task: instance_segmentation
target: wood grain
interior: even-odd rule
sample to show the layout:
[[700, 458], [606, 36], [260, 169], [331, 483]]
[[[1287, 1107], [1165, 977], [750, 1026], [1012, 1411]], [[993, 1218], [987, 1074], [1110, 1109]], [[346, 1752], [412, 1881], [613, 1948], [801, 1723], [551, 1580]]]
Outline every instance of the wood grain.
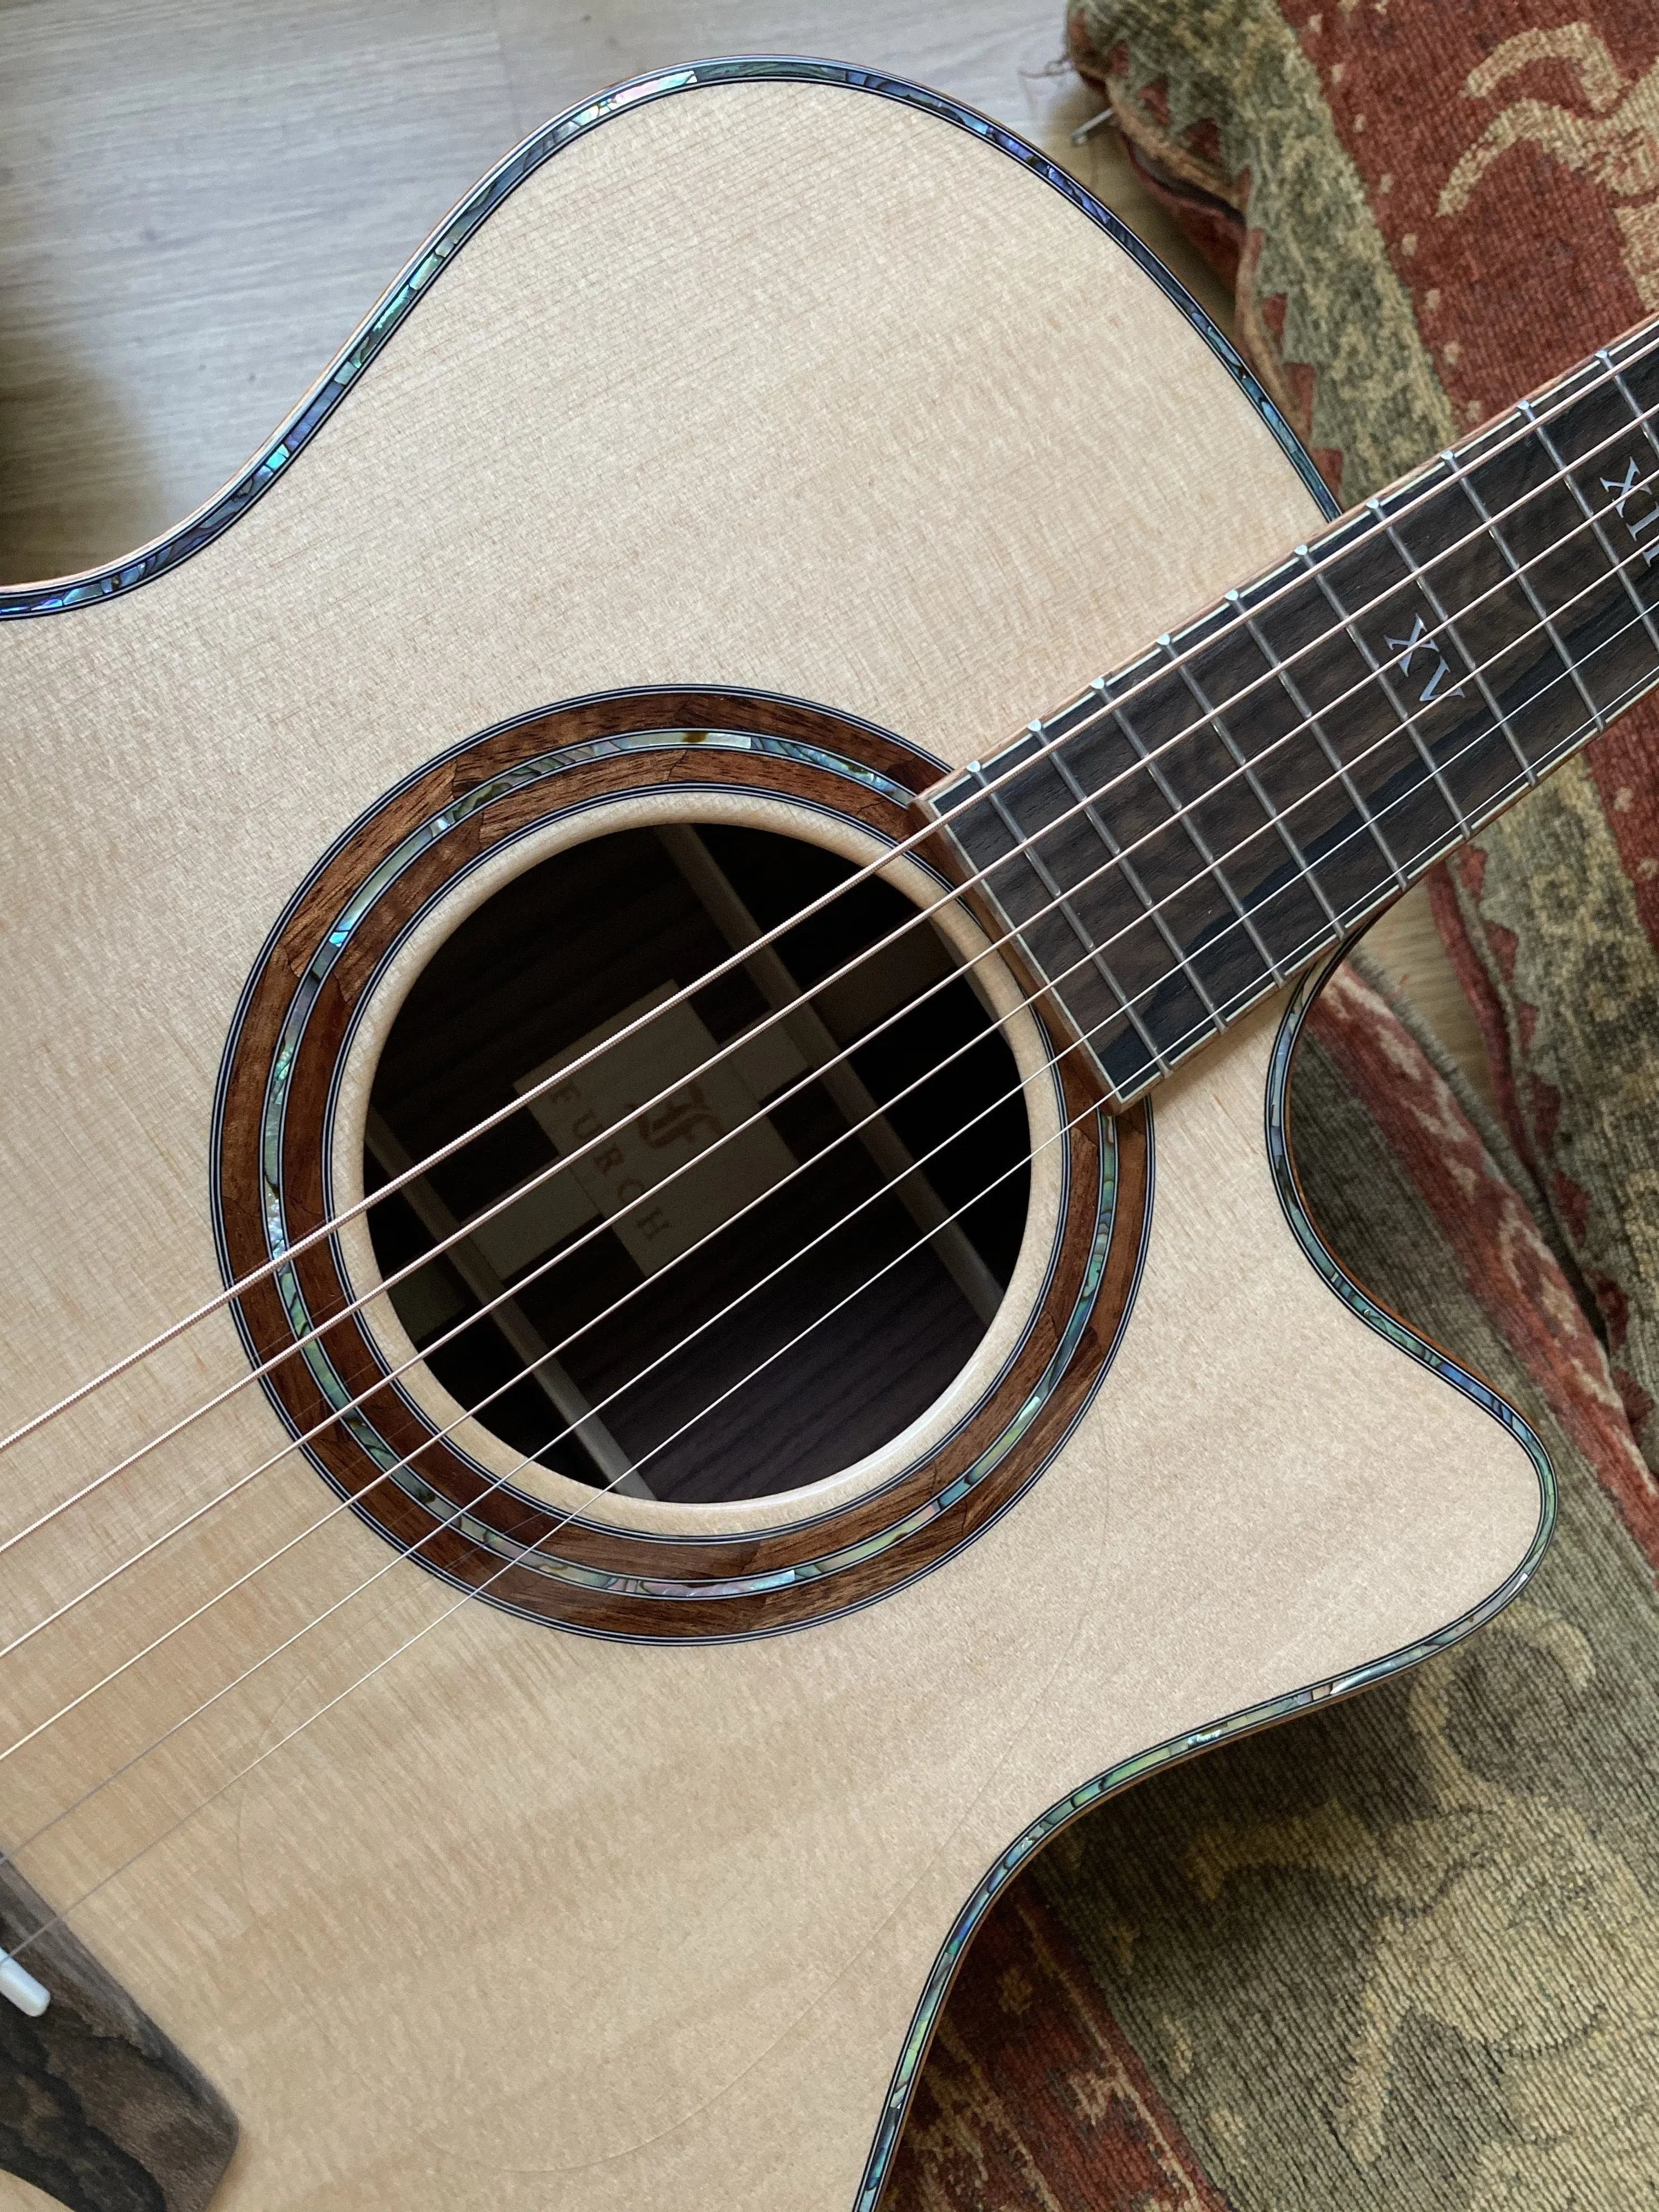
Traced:
[[[510, 144], [605, 83], [701, 54], [769, 52], [840, 54], [938, 86], [1036, 139], [1145, 238], [1226, 330], [1231, 298], [1143, 184], [1109, 128], [1074, 146], [1069, 135], [1097, 111], [1098, 97], [1061, 66], [1057, 12], [1011, 0], [972, 0], [944, 14], [929, 0], [794, 0], [783, 10], [758, 0], [686, 0], [668, 16], [643, 0], [605, 0], [580, 12], [513, 0], [286, 0], [251, 14], [234, 1], [37, 0], [0, 13], [0, 119], [9, 155], [0, 173], [0, 580], [25, 582], [112, 559], [166, 531], [216, 490], [260, 444], [446, 208]], [[1369, 947], [1418, 1006], [1490, 1107], [1491, 1082], [1479, 1029], [1418, 890], [1371, 930]]]
[[580, 9], [509, 0], [33, 0], [0, 12], [0, 579], [27, 581], [111, 559], [166, 530], [217, 489], [260, 444], [448, 207], [519, 139], [607, 83], [706, 54], [791, 51], [865, 61], [932, 83], [1048, 142], [1153, 232], [1214, 308], [1219, 289], [1102, 135], [1073, 150], [1066, 134], [1098, 104], [1073, 77], [1044, 76], [1063, 48], [1058, 10], [1023, 0], [972, 0], [945, 13], [921, 0], [690, 1], [672, 9], [617, 0]]

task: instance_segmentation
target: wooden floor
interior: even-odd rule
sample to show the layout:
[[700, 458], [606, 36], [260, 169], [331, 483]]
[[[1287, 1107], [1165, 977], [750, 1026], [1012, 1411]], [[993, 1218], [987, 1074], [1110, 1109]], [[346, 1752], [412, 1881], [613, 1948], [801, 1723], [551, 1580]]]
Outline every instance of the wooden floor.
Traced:
[[[1070, 165], [1170, 261], [1219, 320], [1227, 314], [1220, 289], [1137, 183], [1109, 130], [1070, 143], [1099, 101], [1063, 67], [1060, 0], [596, 0], [587, 8], [537, 0], [11, 0], [0, 12], [0, 581], [31, 580], [101, 563], [166, 531], [213, 493], [265, 440], [425, 235], [483, 171], [528, 131], [607, 82], [704, 53], [781, 51], [866, 61], [937, 86], [1014, 126]], [[1483, 1089], [1489, 1089], [1478, 1036], [1418, 892], [1386, 917], [1370, 939]]]

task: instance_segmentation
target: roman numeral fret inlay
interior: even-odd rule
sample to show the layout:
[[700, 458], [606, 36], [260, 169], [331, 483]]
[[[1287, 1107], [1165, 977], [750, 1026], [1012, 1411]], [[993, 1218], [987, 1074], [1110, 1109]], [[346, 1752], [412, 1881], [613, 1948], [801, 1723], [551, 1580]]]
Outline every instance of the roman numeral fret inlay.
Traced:
[[[1601, 478], [1601, 489], [1614, 494], [1613, 510], [1633, 539], [1640, 540], [1659, 519], [1659, 504], [1648, 505], [1654, 498], [1653, 488], [1639, 480], [1637, 460], [1631, 459], [1622, 477]], [[1642, 557], [1645, 566], [1659, 556], [1659, 541], [1643, 543]], [[1634, 514], [1627, 511], [1632, 501], [1638, 502]]]
[[944, 859], [1061, 1028], [1089, 1054], [1113, 1097], [1125, 1103], [1366, 920], [1659, 679], [1659, 323], [1601, 354], [1326, 532], [984, 762], [942, 781], [922, 804], [940, 830]]

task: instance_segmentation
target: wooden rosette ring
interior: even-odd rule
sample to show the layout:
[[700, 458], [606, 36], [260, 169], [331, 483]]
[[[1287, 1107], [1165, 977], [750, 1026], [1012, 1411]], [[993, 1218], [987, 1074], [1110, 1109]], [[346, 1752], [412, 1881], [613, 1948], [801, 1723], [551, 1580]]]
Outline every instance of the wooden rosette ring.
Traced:
[[1151, 1194], [1149, 1114], [1142, 1106], [1113, 1121], [1100, 1110], [1075, 1054], [1058, 1054], [1042, 1031], [1047, 1065], [1024, 1079], [1053, 1085], [1054, 1148], [1064, 1159], [1036, 1297], [975, 1395], [915, 1457], [823, 1506], [811, 1490], [764, 1499], [757, 1526], [688, 1526], [684, 1510], [655, 1527], [650, 1505], [613, 1498], [532, 1463], [513, 1481], [467, 1449], [466, 1425], [449, 1437], [392, 1366], [366, 1311], [344, 1312], [373, 1283], [353, 1273], [340, 1231], [293, 1250], [340, 1209], [337, 1120], [344, 1068], [365, 1008], [423, 916], [471, 873], [517, 851], [533, 860], [559, 824], [566, 838], [600, 833], [622, 805], [671, 800], [689, 821], [738, 799], [857, 830], [867, 846], [894, 846], [914, 832], [913, 795], [939, 777], [941, 763], [872, 726], [820, 708], [750, 692], [635, 690], [574, 701], [495, 727], [434, 760], [377, 802], [321, 861], [289, 903], [251, 975], [228, 1047], [217, 1111], [215, 1177], [221, 1259], [228, 1285], [282, 1258], [233, 1308], [271, 1401], [319, 1472], [385, 1539], [430, 1571], [514, 1612], [584, 1632], [645, 1640], [731, 1638], [806, 1626], [886, 1595], [947, 1558], [1006, 1510], [1051, 1460], [1104, 1373], [1128, 1313], [1146, 1236]]

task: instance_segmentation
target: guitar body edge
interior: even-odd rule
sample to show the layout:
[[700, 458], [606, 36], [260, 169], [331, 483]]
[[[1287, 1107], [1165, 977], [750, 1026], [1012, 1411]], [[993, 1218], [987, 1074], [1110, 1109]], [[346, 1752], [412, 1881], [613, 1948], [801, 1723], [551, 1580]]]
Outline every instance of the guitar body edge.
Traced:
[[977, 1929], [1009, 1883], [1072, 1822], [1125, 1790], [1218, 1746], [1300, 1717], [1317, 1706], [1354, 1695], [1462, 1643], [1518, 1596], [1535, 1572], [1553, 1531], [1558, 1498], [1553, 1468], [1540, 1440], [1523, 1415], [1489, 1384], [1375, 1299], [1322, 1238], [1305, 1205], [1295, 1164], [1290, 1081], [1293, 1060], [1315, 1001], [1346, 952], [1345, 949], [1312, 970], [1283, 1012], [1273, 1042], [1263, 1100], [1265, 1152], [1287, 1225], [1310, 1267], [1348, 1311], [1405, 1357], [1490, 1415], [1526, 1456], [1536, 1482], [1537, 1518], [1528, 1547], [1504, 1574], [1462, 1613], [1325, 1680], [1306, 1682], [1187, 1729], [1080, 1781], [1007, 1842], [963, 1905], [934, 1962], [915, 2012], [889, 2090], [856, 2203], [856, 2212], [874, 2212], [945, 2004]]
[[[479, 189], [250, 477], [175, 538], [106, 575], [8, 599], [0, 652], [14, 794], [3, 855], [14, 908], [0, 1021], [17, 1047], [0, 1149], [7, 1417], [26, 1415], [219, 1288], [210, 1208], [216, 1075], [244, 984], [296, 884], [385, 794], [476, 732], [582, 695], [698, 684], [823, 702], [959, 767], [1304, 534], [1319, 513], [1304, 458], [1190, 302], [1053, 166], [945, 101], [825, 65], [750, 63], [662, 79], [556, 125]], [[136, 1831], [258, 1758], [257, 1768], [73, 1913], [81, 1940], [226, 2099], [242, 2127], [221, 2212], [840, 2212], [870, 2201], [962, 1941], [989, 1896], [1044, 1833], [1157, 1765], [1384, 1672], [1464, 1632], [1528, 1572], [1549, 1519], [1548, 1470], [1524, 1435], [1379, 1333], [1296, 1226], [1262, 1126], [1283, 1127], [1283, 1005], [1265, 1006], [1156, 1094], [1157, 1178], [1139, 1286], [1110, 1370], [1047, 1469], [976, 1541], [864, 1607], [788, 1634], [709, 1646], [608, 1643], [473, 1604], [410, 1568], [389, 1573], [135, 1779], [20, 1853], [21, 1874], [61, 1906], [118, 1865]], [[278, 1546], [293, 1550], [176, 1656], [179, 1682], [210, 1687], [387, 1563], [385, 1542], [349, 1513], [301, 1540], [331, 1496], [295, 1454], [215, 1517], [198, 1585], [168, 1557], [0, 1680], [9, 1734]], [[170, 1452], [0, 1579], [8, 1608], [57, 1603], [284, 1440], [270, 1407], [247, 1390], [206, 1453]], [[11, 1763], [3, 1843], [25, 1836], [177, 1717], [179, 1683], [147, 1672]], [[84, 1430], [96, 1450], [246, 1374], [243, 1345], [225, 1317]], [[20, 1509], [61, 1496], [65, 1469], [49, 1452], [14, 1462]], [[408, 1638], [408, 1650], [312, 1725], [309, 1717]]]

